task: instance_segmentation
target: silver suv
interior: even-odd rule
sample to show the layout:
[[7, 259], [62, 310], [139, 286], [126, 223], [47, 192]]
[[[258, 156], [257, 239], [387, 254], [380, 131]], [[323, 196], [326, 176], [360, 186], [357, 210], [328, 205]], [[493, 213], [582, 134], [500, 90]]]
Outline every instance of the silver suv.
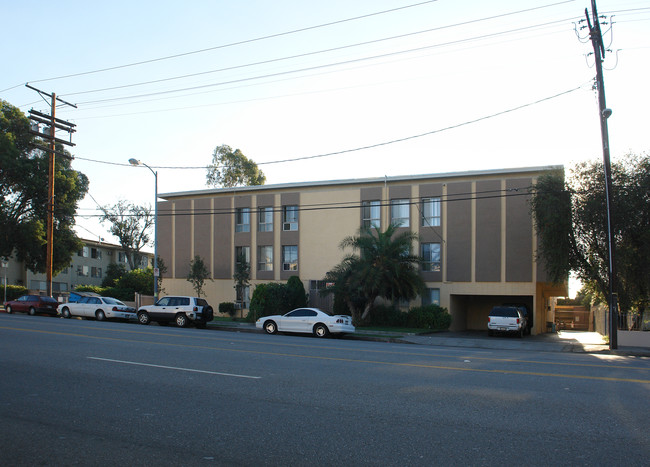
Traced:
[[198, 328], [205, 328], [207, 323], [213, 320], [213, 310], [206, 300], [198, 297], [182, 296], [168, 296], [159, 299], [154, 305], [143, 306], [138, 309], [137, 314], [138, 320], [141, 324], [146, 325], [153, 321], [157, 322], [161, 325], [165, 325], [173, 321], [179, 327], [185, 327], [192, 322]]

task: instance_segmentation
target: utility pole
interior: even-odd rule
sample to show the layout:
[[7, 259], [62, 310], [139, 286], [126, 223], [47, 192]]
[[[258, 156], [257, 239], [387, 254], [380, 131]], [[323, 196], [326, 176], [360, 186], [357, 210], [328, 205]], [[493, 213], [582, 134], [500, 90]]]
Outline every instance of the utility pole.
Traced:
[[609, 304], [609, 322], [610, 332], [609, 349], [618, 349], [617, 339], [618, 323], [618, 307], [615, 262], [615, 242], [613, 229], [611, 208], [612, 202], [612, 184], [608, 129], [607, 121], [613, 112], [607, 108], [606, 104], [602, 66], [602, 62], [605, 56], [605, 52], [596, 5], [596, 0], [591, 0], [593, 24], [591, 23], [588, 10], [585, 9], [586, 20], [589, 27], [589, 35], [594, 51], [596, 71], [596, 85], [598, 93], [599, 114], [603, 152], [605, 184], [608, 242]]
[[[49, 133], [42, 133], [37, 130], [30, 130], [30, 133], [49, 141], [49, 150], [39, 146], [37, 147], [48, 152], [48, 180], [47, 225], [46, 264], [46, 286], [47, 296], [52, 296], [53, 247], [54, 241], [54, 210], [55, 202], [54, 191], [55, 169], [56, 143], [58, 143], [70, 146], [75, 146], [72, 142], [56, 138], [55, 133], [57, 129], [67, 131], [70, 135], [77, 130], [73, 128], [77, 125], [56, 118], [56, 102], [58, 101], [76, 108], [76, 105], [67, 102], [57, 97], [55, 93], [48, 94], [27, 84], [26, 87], [36, 91], [42, 96], [50, 97], [51, 103], [51, 114], [49, 115], [32, 110], [31, 109], [29, 119], [39, 124], [49, 125]], [[70, 157], [62, 153], [57, 154], [66, 157]]]

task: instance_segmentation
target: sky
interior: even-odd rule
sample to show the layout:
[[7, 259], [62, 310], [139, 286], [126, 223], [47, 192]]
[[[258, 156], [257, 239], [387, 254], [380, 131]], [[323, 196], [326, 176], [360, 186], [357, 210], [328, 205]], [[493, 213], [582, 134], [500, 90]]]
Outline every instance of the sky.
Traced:
[[[2, 0], [4, 42], [0, 97], [27, 113], [31, 109], [49, 113], [51, 104], [24, 83], [78, 106], [57, 105], [56, 116], [76, 124], [73, 168], [89, 176], [90, 188], [78, 211], [77, 232], [83, 238], [117, 242], [98, 221], [98, 205], [107, 206], [122, 200], [141, 205], [154, 205], [154, 177], [147, 168], [130, 166], [128, 160], [136, 157], [158, 173], [158, 193], [206, 189], [206, 170], [216, 146], [225, 144], [238, 149], [260, 166], [269, 184], [556, 165], [569, 169], [578, 162], [602, 160], [593, 50], [585, 28], [585, 8], [592, 9], [589, 0], [434, 0], [346, 0], [132, 1], [92, 2], [71, 0], [16, 2]], [[597, 0], [607, 54], [603, 63], [607, 105], [613, 112], [608, 122], [612, 160], [649, 150], [650, 140], [646, 117], [650, 99], [647, 82], [650, 71], [650, 0]]]

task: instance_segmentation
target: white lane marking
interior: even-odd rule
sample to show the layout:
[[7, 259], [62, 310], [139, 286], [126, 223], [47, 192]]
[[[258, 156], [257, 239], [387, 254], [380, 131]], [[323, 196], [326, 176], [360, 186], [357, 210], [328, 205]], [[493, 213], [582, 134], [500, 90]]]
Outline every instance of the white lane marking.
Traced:
[[183, 371], [192, 372], [235, 377], [251, 379], [261, 379], [261, 376], [255, 376], [235, 374], [226, 373], [195, 369], [176, 367], [152, 364], [137, 362], [118, 360], [97, 357], [93, 357], [89, 356], [88, 359], [89, 359], [133, 365], [175, 370], [179, 371]]

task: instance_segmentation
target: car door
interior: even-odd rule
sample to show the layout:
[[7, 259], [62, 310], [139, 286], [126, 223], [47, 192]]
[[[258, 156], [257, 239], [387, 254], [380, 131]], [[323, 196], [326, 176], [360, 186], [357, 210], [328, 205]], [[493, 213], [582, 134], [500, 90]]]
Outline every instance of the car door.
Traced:
[[152, 318], [164, 318], [168, 317], [169, 310], [175, 301], [175, 297], [171, 297], [167, 296], [169, 297], [164, 297], [158, 300], [155, 305], [149, 308], [149, 313]]
[[316, 313], [311, 310], [305, 309], [297, 309], [283, 316], [281, 326], [279, 330], [290, 332], [312, 332], [312, 322]]
[[29, 306], [29, 302], [28, 301], [30, 297], [31, 296], [21, 296], [16, 300], [14, 306], [13, 304], [14, 311], [21, 312], [27, 312]]
[[278, 327], [278, 331], [293, 332], [297, 332], [297, 329], [299, 329], [299, 321], [302, 316], [302, 309], [297, 309], [283, 315], [279, 320]]
[[84, 304], [82, 309], [85, 317], [95, 317], [95, 311], [100, 308], [102, 304], [101, 300], [97, 297], [90, 297], [87, 303]]

